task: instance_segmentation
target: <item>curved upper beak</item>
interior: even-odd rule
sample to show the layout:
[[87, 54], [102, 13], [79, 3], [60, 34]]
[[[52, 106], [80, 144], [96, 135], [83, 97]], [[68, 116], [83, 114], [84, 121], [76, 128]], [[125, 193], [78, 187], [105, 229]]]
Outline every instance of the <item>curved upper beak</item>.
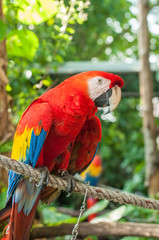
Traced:
[[121, 99], [121, 88], [119, 86], [115, 85], [112, 89], [112, 94], [110, 98], [109, 99], [109, 111], [112, 112], [118, 105]]
[[106, 113], [112, 112], [118, 105], [121, 99], [121, 88], [118, 86], [116, 85], [112, 88], [107, 90], [106, 93], [104, 93], [97, 98], [96, 98], [94, 102], [97, 107], [104, 107], [108, 106], [108, 112]]

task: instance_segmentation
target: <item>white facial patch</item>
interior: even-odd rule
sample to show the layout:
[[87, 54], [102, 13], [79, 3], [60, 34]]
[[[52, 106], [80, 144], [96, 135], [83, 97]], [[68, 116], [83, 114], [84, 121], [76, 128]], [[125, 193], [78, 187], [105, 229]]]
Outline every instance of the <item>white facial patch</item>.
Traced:
[[102, 94], [106, 92], [109, 88], [111, 82], [110, 80], [100, 76], [95, 76], [97, 77], [94, 77], [88, 80], [88, 88], [89, 96], [93, 101]]

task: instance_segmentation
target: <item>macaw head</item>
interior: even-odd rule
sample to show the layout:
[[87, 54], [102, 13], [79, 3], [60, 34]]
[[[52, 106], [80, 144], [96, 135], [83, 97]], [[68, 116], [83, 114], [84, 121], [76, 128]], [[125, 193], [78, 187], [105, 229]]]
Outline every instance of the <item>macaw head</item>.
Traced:
[[76, 84], [83, 92], [86, 91], [89, 98], [93, 100], [97, 108], [98, 107], [104, 107], [108, 106], [108, 112], [110, 112], [114, 110], [118, 105], [120, 101], [121, 97], [121, 87], [123, 87], [124, 83], [124, 82], [121, 77], [118, 76], [111, 73], [109, 73], [101, 71], [87, 71], [89, 72], [84, 72], [73, 76], [69, 79], [73, 78], [72, 85]]

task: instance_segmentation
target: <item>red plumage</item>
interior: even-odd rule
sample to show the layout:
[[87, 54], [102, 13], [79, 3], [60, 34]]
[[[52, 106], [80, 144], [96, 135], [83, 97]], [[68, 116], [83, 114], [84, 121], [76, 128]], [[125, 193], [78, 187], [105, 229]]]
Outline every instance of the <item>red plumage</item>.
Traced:
[[[89, 197], [88, 199], [87, 197], [87, 209], [88, 209], [94, 206], [98, 201], [97, 199]], [[95, 218], [96, 216], [97, 218], [97, 214], [96, 213], [92, 213], [94, 214], [90, 214], [88, 217], [88, 220], [89, 222]]]

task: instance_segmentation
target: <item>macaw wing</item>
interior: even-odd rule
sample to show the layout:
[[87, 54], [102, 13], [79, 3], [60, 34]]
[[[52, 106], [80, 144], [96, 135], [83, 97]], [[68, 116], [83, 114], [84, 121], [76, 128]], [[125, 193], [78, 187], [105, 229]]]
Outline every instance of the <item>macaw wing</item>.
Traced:
[[[34, 167], [40, 167], [43, 163], [43, 159], [42, 148], [45, 140], [53, 121], [53, 117], [52, 110], [49, 104], [41, 101], [40, 99], [37, 99], [29, 106], [23, 114], [17, 128], [14, 138], [13, 146], [12, 151], [12, 159], [19, 161], [21, 161]], [[8, 202], [14, 191], [21, 177], [21, 176], [12, 171], [9, 171], [7, 201]]]
[[93, 159], [96, 153], [99, 143], [101, 139], [101, 124], [99, 119], [96, 115], [95, 117], [88, 120], [86, 120], [86, 121], [78, 136], [76, 137], [72, 151], [69, 163], [68, 169], [67, 169], [69, 173], [73, 175], [77, 173], [82, 173], [89, 165]]

